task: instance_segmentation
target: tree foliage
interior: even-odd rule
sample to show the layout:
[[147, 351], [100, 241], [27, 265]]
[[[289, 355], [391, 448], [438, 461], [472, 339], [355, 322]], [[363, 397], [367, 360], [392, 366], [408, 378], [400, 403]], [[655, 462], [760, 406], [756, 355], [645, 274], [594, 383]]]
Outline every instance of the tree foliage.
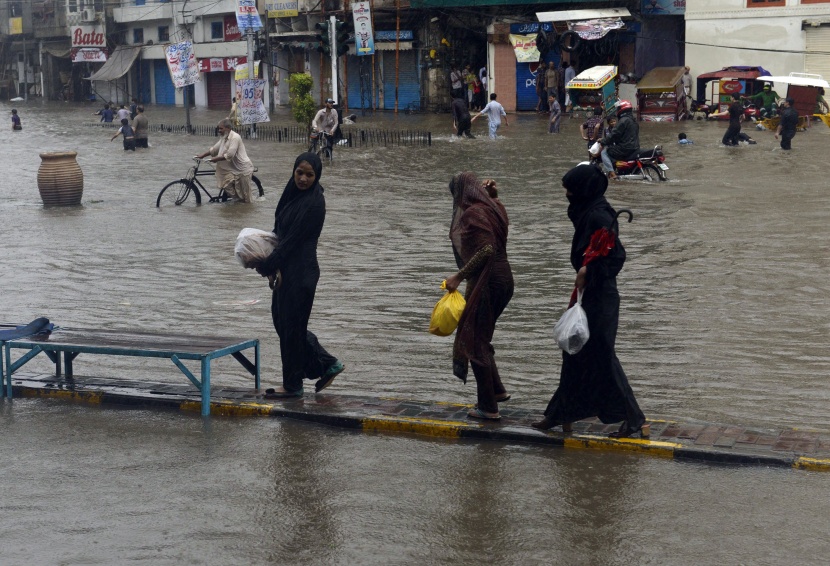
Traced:
[[313, 99], [310, 93], [313, 86], [313, 79], [309, 74], [303, 73], [295, 73], [290, 75], [289, 80], [290, 103], [293, 116], [298, 123], [303, 124], [310, 130], [312, 121], [316, 113], [317, 109]]

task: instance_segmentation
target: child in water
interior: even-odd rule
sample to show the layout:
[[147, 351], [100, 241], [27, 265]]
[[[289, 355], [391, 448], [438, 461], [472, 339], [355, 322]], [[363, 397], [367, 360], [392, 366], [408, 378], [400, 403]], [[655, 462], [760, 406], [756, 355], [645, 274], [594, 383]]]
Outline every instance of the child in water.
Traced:
[[18, 131], [22, 130], [21, 121], [16, 109], [12, 109], [11, 111], [12, 131]]
[[127, 118], [124, 118], [120, 120], [122, 125], [118, 130], [111, 138], [111, 142], [120, 135], [123, 135], [123, 148], [125, 151], [130, 150], [135, 151], [136, 147], [135, 142], [135, 136], [133, 128], [131, 127]]
[[678, 144], [691, 144], [695, 143], [692, 140], [688, 139], [686, 134], [684, 133], [679, 133], [678, 136]]

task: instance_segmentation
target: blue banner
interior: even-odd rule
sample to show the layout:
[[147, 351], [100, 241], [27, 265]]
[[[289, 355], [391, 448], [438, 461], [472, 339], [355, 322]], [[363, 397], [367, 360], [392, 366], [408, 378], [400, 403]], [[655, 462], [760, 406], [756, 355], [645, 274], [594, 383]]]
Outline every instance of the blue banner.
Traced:
[[660, 15], [681, 15], [685, 14], [686, 0], [643, 0], [641, 10], [643, 15], [655, 16]]
[[256, 0], [238, 0], [236, 15], [238, 27], [241, 33], [249, 30], [256, 31], [263, 27], [256, 5]]

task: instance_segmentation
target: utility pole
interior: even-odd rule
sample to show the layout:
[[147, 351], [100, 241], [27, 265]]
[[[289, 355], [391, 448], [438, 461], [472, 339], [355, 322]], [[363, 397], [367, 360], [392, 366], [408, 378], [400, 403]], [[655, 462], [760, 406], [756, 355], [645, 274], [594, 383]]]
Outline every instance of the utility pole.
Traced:
[[336, 27], [337, 21], [336, 16], [332, 15], [329, 21], [329, 43], [331, 47], [332, 81], [332, 97], [335, 101], [335, 104], [339, 104], [339, 57], [337, 54], [337, 45], [336, 38], [337, 32]]
[[[183, 98], [186, 114], [186, 133], [192, 133], [192, 130], [190, 114], [190, 103], [188, 95], [188, 90], [190, 85], [185, 85], [183, 88]], [[171, 30], [175, 36], [178, 32], [178, 24], [176, 20], [176, 10], [175, 8], [171, 10], [172, 22]], [[184, 13], [182, 13], [183, 20], [184, 22]], [[188, 38], [192, 41], [192, 37]], [[185, 9], [183, 5], [182, 10]]]
[[[256, 78], [255, 75], [254, 48], [254, 30], [249, 26], [246, 31], [247, 51], [247, 56], [248, 78], [252, 80]], [[252, 139], [256, 139], [256, 123], [253, 122], [250, 135]]]

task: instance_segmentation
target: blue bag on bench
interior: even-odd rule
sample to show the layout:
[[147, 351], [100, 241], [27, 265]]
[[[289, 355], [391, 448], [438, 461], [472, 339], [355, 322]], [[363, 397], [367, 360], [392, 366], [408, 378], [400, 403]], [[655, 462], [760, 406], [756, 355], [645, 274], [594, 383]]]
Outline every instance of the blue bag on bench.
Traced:
[[40, 317], [24, 326], [19, 326], [13, 329], [4, 330], [0, 330], [0, 341], [6, 341], [25, 337], [43, 333], [50, 333], [54, 328], [54, 324], [50, 323], [48, 318]]

